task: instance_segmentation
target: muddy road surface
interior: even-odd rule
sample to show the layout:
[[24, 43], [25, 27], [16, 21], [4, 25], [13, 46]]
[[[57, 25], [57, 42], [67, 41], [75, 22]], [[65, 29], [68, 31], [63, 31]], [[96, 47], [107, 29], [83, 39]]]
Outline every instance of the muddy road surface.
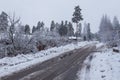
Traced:
[[67, 52], [59, 56], [46, 61], [42, 63], [36, 64], [26, 69], [19, 71], [7, 76], [2, 77], [1, 80], [74, 80], [78, 77], [76, 75], [77, 71], [81, 68], [83, 62], [86, 58], [88, 56], [91, 54], [92, 54], [92, 52], [96, 50], [96, 46], [94, 45], [88, 45], [86, 46], [85, 46], [79, 49], [76, 49], [72, 51]]

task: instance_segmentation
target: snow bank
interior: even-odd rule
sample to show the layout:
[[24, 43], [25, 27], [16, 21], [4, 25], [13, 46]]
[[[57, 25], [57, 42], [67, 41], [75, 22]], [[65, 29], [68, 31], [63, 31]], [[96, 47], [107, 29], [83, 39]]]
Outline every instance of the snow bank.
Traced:
[[76, 44], [70, 44], [65, 46], [57, 47], [52, 48], [44, 51], [39, 52], [35, 54], [30, 53], [32, 54], [23, 55], [19, 55], [15, 57], [6, 57], [2, 59], [0, 59], [0, 74], [1, 72], [0, 77], [1, 77], [12, 73], [18, 71], [22, 69], [24, 69], [33, 65], [47, 60], [60, 55], [65, 52], [79, 48], [89, 44], [97, 43], [95, 42], [78, 42], [77, 46]]
[[96, 48], [99, 48], [104, 46], [104, 44], [102, 43], [98, 43], [96, 46]]
[[[77, 74], [79, 79], [77, 80], [119, 80], [120, 78], [120, 53], [116, 53], [112, 52], [112, 49], [108, 49], [101, 52], [98, 52], [93, 55], [93, 57], [92, 61], [89, 61], [88, 58], [85, 60], [82, 70], [77, 73], [79, 74]], [[89, 72], [86, 67], [89, 65], [90, 63], [90, 67]]]

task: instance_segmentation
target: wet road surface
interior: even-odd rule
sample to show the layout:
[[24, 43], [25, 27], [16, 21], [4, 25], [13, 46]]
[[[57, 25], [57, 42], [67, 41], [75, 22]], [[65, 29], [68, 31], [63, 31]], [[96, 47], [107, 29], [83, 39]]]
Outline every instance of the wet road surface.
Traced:
[[26, 69], [22, 70], [18, 72], [16, 72], [10, 75], [4, 77], [0, 80], [74, 80], [78, 77], [76, 75], [77, 71], [81, 68], [83, 62], [89, 54], [90, 55], [94, 50], [95, 52], [96, 46], [94, 45], [88, 45], [86, 46], [85, 46], [79, 49], [76, 49], [72, 51], [67, 52], [57, 57], [51, 59], [42, 63], [37, 64]]

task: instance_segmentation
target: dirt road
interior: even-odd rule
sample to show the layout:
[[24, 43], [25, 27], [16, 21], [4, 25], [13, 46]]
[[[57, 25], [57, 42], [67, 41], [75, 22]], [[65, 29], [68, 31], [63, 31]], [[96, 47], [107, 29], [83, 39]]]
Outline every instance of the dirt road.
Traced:
[[80, 69], [83, 62], [88, 55], [92, 53], [93, 50], [94, 52], [96, 48], [95, 45], [90, 46], [88, 45], [86, 46], [85, 46], [79, 49], [76, 49], [72, 51], [67, 52], [59, 56], [49, 60], [42, 63], [37, 64], [28, 68], [24, 70], [22, 70], [18, 72], [12, 74], [1, 78], [3, 79], [1, 80], [75, 80], [77, 71], [79, 70], [77, 69]]

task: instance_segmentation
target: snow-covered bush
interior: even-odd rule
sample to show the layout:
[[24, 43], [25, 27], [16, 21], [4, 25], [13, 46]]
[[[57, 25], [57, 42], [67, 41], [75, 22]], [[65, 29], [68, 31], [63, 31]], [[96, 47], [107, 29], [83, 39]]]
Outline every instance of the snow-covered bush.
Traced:
[[58, 33], [53, 31], [54, 32], [50, 31], [46, 30], [48, 31], [38, 31], [33, 34], [33, 38], [34, 38], [37, 44], [37, 46], [41, 45], [45, 45], [47, 49], [48, 48], [58, 46], [64, 45], [68, 43], [69, 43], [69, 42], [67, 37], [61, 37]]
[[[11, 38], [9, 36], [7, 37], [1, 38], [0, 41], [0, 55], [1, 57], [8, 56], [13, 56], [19, 54], [20, 54], [35, 53], [37, 50], [34, 40], [34, 39], [31, 38], [30, 35], [21, 34], [17, 33], [16, 34], [15, 32], [14, 37], [12, 41]], [[5, 34], [7, 35], [9, 34]]]
[[32, 36], [28, 35], [25, 35], [17, 33], [16, 34], [14, 37], [14, 45], [16, 53], [15, 51], [15, 53], [19, 54], [23, 54], [32, 53], [30, 52], [35, 53], [37, 50], [36, 45], [34, 39], [30, 37]]
[[37, 46], [42, 45], [51, 46], [53, 46], [51, 47], [56, 46], [57, 39], [60, 37], [58, 37], [59, 35], [58, 34], [50, 31], [38, 31], [33, 34], [33, 38], [34, 38], [37, 44]]

